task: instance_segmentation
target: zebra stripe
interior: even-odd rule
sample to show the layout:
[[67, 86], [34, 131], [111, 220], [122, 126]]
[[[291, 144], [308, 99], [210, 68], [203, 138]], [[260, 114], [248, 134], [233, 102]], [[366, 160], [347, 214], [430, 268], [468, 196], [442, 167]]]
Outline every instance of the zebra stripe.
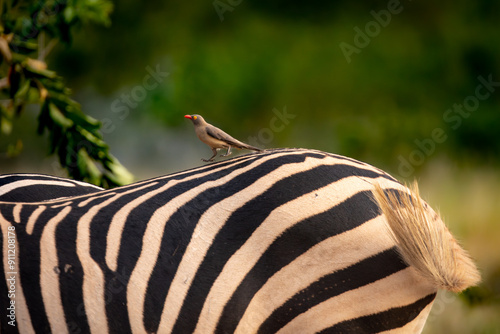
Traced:
[[83, 182], [56, 177], [38, 174], [10, 174], [8, 175], [0, 175], [0, 202], [35, 202], [57, 198], [88, 194], [103, 190], [103, 188]]
[[[10, 296], [13, 292], [11, 283], [12, 270], [8, 270], [11, 258], [7, 255], [11, 255], [9, 247], [9, 227], [12, 225], [6, 221], [0, 211], [0, 228], [2, 235], [0, 248], [3, 250], [3, 258], [1, 271], [4, 272], [5, 281], [2, 281], [0, 286], [2, 310], [7, 310], [11, 305], [9, 301]], [[18, 327], [13, 328], [6, 323], [8, 319], [7, 317], [1, 317], [0, 325], [1, 323], [0, 332], [15, 332], [16, 328], [21, 333], [35, 333], [29, 315], [26, 299], [23, 292], [23, 289], [19, 289], [19, 286], [23, 286], [21, 281], [21, 277], [17, 276], [14, 287], [15, 291], [15, 306], [17, 317]], [[19, 255], [17, 251], [15, 251], [14, 258], [15, 263], [19, 263]], [[16, 235], [10, 240], [14, 240], [16, 245], [18, 244], [18, 239]]]
[[[365, 163], [341, 156], [312, 150], [282, 149], [253, 154], [109, 190], [101, 190], [68, 180], [48, 180], [46, 176], [25, 175], [27, 187], [40, 202], [29, 202], [20, 185], [23, 175], [11, 176], [15, 187], [4, 181], [0, 189], [17, 189], [6, 192], [20, 197], [19, 201], [13, 196], [0, 204], [1, 245], [4, 256], [0, 270], [4, 272], [5, 281], [0, 282], [0, 307], [5, 310], [9, 306], [8, 291], [8, 227], [15, 226], [17, 279], [16, 310], [19, 332], [168, 333], [252, 333], [375, 332], [398, 328], [410, 332], [420, 332], [437, 290], [434, 283], [424, 279], [402, 260], [387, 227], [387, 222], [371, 195], [375, 183], [399, 193], [407, 193], [407, 189], [386, 173]], [[76, 189], [72, 197], [58, 198], [58, 192], [64, 188]], [[0, 330], [13, 330], [2, 317]], [[31, 188], [34, 179], [40, 187]]]

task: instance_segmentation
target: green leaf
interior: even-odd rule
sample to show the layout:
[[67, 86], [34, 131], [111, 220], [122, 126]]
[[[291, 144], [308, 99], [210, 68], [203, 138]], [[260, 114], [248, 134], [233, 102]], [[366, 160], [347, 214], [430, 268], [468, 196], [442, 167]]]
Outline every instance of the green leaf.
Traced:
[[113, 5], [110, 1], [104, 0], [74, 0], [72, 1], [68, 1], [68, 5], [65, 9], [63, 15], [64, 19], [67, 24], [74, 24], [79, 21], [86, 23], [87, 22], [91, 22], [104, 25], [105, 26], [109, 26], [111, 22], [109, 16], [113, 9]]
[[40, 92], [38, 87], [30, 87], [28, 91], [28, 93], [25, 98], [25, 102], [28, 104], [37, 104], [41, 102]]
[[25, 67], [25, 73], [27, 77], [31, 77], [44, 78], [54, 79], [57, 78], [57, 75], [55, 71], [54, 71], [32, 67], [26, 64]]
[[7, 107], [0, 105], [0, 112], [1, 110], [0, 117], [0, 130], [3, 134], [8, 135], [12, 132], [12, 127], [13, 127], [12, 123], [13, 117], [13, 110], [11, 106]]
[[73, 100], [68, 96], [59, 92], [49, 91], [49, 94], [53, 103], [57, 105], [60, 109], [65, 110], [67, 110], [69, 105], [70, 106], [78, 110], [82, 109], [81, 108], [80, 104]]
[[111, 155], [108, 156], [112, 159], [106, 166], [111, 173], [106, 173], [106, 175], [109, 179], [112, 182], [116, 185], [124, 185], [132, 183], [134, 179], [133, 175], [122, 165], [121, 165], [119, 161]]
[[[97, 131], [101, 126], [101, 122], [91, 117], [84, 114], [81, 110], [76, 108], [73, 106], [67, 106], [66, 111], [67, 109], [67, 117], [73, 121], [76, 125], [93, 133], [97, 136]], [[100, 134], [98, 138], [101, 138]]]
[[58, 78], [54, 79], [46, 78], [40, 78], [38, 79], [43, 86], [47, 89], [54, 92], [61, 93], [65, 95], [69, 95], [71, 94], [71, 90], [65, 86], [64, 82]]
[[63, 12], [64, 18], [67, 23], [69, 23], [73, 21], [75, 19], [76, 15], [74, 7], [68, 6], [68, 8], [67, 6]]
[[93, 144], [101, 148], [108, 148], [107, 144], [101, 139], [87, 130], [78, 126], [77, 128], [80, 134], [86, 139]]
[[25, 99], [28, 92], [31, 84], [31, 80], [24, 80], [24, 81], [20, 86], [14, 97], [16, 99]]
[[29, 41], [25, 41], [18, 39], [21, 37], [17, 37], [10, 43], [11, 49], [16, 51], [17, 52], [12, 54], [13, 58], [13, 60], [20, 60], [22, 55], [30, 54], [31, 53], [35, 52], [38, 48], [38, 44], [34, 42]]
[[90, 157], [85, 149], [81, 148], [78, 152], [78, 166], [81, 173], [87, 175], [87, 181], [94, 184], [98, 183], [102, 176], [101, 172], [97, 166]]
[[65, 117], [65, 116], [56, 105], [50, 102], [49, 103], [49, 112], [50, 116], [54, 122], [63, 128], [67, 128], [71, 127], [75, 123], [69, 119]]
[[6, 135], [9, 135], [12, 131], [12, 121], [4, 117], [0, 117], [0, 128], [2, 133]]

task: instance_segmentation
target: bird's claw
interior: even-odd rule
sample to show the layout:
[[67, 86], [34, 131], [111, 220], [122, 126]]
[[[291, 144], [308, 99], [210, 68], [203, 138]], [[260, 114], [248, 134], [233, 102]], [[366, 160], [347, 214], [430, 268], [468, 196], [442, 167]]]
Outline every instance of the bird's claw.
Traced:
[[204, 162], [213, 162], [214, 161], [213, 157], [212, 159], [202, 159], [204, 158], [200, 159]]
[[224, 154], [220, 155], [220, 157], [226, 157], [230, 155], [231, 155], [232, 151], [231, 153], [231, 147], [228, 147], [227, 152]]

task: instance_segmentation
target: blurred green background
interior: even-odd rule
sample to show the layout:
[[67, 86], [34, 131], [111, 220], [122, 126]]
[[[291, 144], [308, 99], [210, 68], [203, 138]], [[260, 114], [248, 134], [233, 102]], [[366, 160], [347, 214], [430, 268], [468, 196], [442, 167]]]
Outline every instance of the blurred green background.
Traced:
[[[450, 228], [477, 261], [484, 276], [484, 283], [464, 296], [440, 294], [423, 333], [500, 333], [500, 20], [500, 1], [487, 0], [471, 1], [335, 1], [191, 1], [187, 2], [115, 0], [110, 27], [86, 26], [76, 32], [70, 46], [58, 44], [46, 60], [65, 80], [85, 112], [103, 123], [102, 132], [111, 152], [140, 180], [200, 165], [200, 158], [210, 157], [210, 149], [196, 139], [191, 124], [182, 115], [198, 113], [237, 138], [264, 147], [298, 147], [313, 148], [353, 157], [384, 169], [403, 181], [419, 180], [423, 197], [442, 213]], [[19, 138], [23, 140], [24, 151], [15, 158], [0, 157], [0, 173], [31, 172], [65, 175], [54, 157], [47, 156], [48, 144], [36, 132], [37, 109], [29, 109], [16, 120], [12, 135], [0, 137], [0, 153]]]

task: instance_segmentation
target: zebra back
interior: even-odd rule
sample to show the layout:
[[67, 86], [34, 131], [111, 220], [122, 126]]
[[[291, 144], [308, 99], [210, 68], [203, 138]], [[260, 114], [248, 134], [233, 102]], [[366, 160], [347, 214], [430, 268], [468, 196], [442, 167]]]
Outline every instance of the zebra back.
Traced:
[[97, 186], [82, 182], [63, 178], [39, 174], [9, 174], [7, 175], [0, 175], [0, 202], [38, 202], [53, 199], [94, 193], [103, 189]]
[[[387, 219], [371, 196], [375, 185], [396, 193], [407, 193], [408, 189], [384, 172], [365, 163], [345, 157], [313, 150], [283, 149], [248, 155], [109, 190], [40, 202], [20, 203], [25, 201], [0, 202], [0, 222], [3, 257], [0, 269], [6, 278], [0, 282], [0, 308], [5, 310], [15, 301], [15, 327], [11, 326], [7, 317], [1, 317], [1, 331], [16, 329], [20, 332], [167, 333], [296, 333], [379, 332], [387, 330], [419, 333], [422, 328], [438, 289], [435, 283], [404, 262], [388, 229]], [[14, 281], [15, 298], [6, 298], [12, 286]], [[9, 253], [9, 244], [15, 244], [15, 254]]]

